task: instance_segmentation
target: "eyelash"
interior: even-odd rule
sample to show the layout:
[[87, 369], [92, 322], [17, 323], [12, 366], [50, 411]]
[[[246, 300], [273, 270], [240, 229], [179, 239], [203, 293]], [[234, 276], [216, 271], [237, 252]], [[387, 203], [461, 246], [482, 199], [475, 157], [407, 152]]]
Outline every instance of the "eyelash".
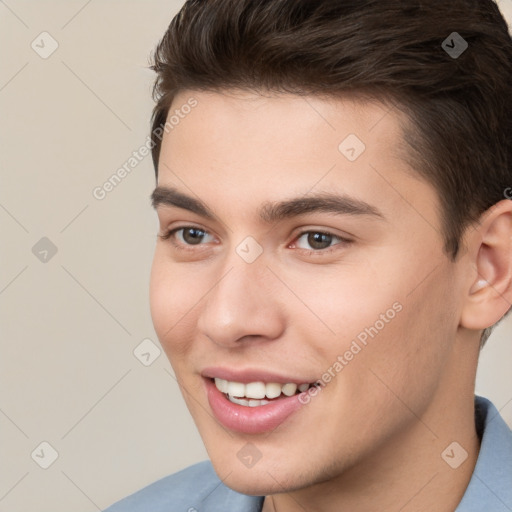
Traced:
[[297, 235], [292, 243], [295, 245], [304, 235], [311, 234], [317, 234], [326, 235], [332, 237], [333, 242], [337, 240], [337, 242], [324, 249], [313, 249], [295, 248], [304, 254], [311, 255], [324, 255], [340, 249], [338, 246], [346, 246], [352, 243], [352, 240], [332, 233], [328, 231], [310, 229], [302, 231]]
[[[314, 254], [316, 255], [321, 254], [327, 254], [336, 249], [338, 245], [350, 245], [354, 241], [347, 238], [322, 230], [310, 230], [301, 231], [295, 238], [292, 244], [296, 244], [298, 240], [307, 234], [320, 234], [330, 236], [335, 240], [339, 241], [324, 249], [309, 249], [297, 248], [297, 250], [307, 255]], [[205, 244], [183, 244], [175, 241], [174, 237], [177, 232], [188, 229], [195, 229], [209, 235], [207, 230], [194, 226], [190, 225], [174, 228], [161, 235], [158, 235], [160, 239], [165, 241], [169, 240], [176, 249], [187, 251], [196, 251], [195, 245], [199, 246]]]

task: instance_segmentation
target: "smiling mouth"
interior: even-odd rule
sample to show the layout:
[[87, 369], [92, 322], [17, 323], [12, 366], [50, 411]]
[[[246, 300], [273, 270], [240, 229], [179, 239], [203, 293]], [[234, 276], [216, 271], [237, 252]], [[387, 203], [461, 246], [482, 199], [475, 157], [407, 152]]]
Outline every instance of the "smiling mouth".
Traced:
[[227, 399], [231, 402], [242, 406], [251, 407], [257, 407], [266, 405], [285, 397], [289, 397], [306, 391], [311, 387], [318, 385], [315, 383], [289, 383], [283, 384], [271, 382], [267, 383], [260, 381], [245, 383], [230, 381], [218, 378], [214, 378], [213, 380], [218, 391], [224, 394]]

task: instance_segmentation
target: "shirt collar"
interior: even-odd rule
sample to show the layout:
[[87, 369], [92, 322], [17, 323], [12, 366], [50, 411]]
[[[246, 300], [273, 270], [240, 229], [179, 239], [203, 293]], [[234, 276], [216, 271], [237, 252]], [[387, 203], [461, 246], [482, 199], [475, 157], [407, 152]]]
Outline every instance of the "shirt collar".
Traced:
[[476, 466], [465, 493], [455, 512], [508, 512], [512, 512], [512, 432], [499, 413], [495, 406], [486, 398], [475, 396], [475, 421], [477, 432], [481, 439], [481, 444]]

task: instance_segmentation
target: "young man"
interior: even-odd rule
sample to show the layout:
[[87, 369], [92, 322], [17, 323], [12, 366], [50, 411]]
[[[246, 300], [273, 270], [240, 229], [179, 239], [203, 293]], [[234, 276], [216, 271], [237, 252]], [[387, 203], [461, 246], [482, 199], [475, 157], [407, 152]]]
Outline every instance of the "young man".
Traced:
[[152, 197], [161, 224], [150, 282], [153, 323], [211, 459], [159, 481], [113, 506], [108, 512], [159, 511], [309, 511], [499, 512], [512, 510], [512, 434], [492, 403], [473, 394], [479, 352], [491, 329], [512, 307], [512, 41], [496, 4], [490, 0], [388, 0], [212, 0], [187, 2], [171, 24], [155, 53], [156, 97], [152, 136], [157, 185]]

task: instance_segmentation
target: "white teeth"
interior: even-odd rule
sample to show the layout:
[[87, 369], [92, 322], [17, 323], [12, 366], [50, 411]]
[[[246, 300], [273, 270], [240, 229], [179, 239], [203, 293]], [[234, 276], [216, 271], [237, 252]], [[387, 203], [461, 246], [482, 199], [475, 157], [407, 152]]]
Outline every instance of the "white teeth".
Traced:
[[297, 389], [297, 385], [293, 383], [286, 383], [282, 388], [282, 392], [287, 396], [291, 396], [295, 393]]
[[267, 383], [265, 387], [265, 393], [268, 399], [269, 398], [276, 398], [280, 395], [282, 391], [282, 387], [281, 384], [277, 383]]
[[229, 395], [229, 400], [234, 403], [239, 405], [248, 406], [249, 406], [249, 401], [244, 399], [240, 399], [230, 396]]
[[[306, 383], [299, 385], [292, 383], [281, 384], [277, 383], [265, 383], [260, 381], [248, 383], [247, 384], [215, 378], [215, 385], [220, 392], [228, 395], [231, 401], [240, 405], [253, 406], [265, 405], [268, 401], [262, 399], [266, 398], [271, 399], [277, 398], [282, 394], [289, 397], [295, 394], [297, 389], [302, 392], [308, 389], [310, 385]], [[243, 400], [245, 398], [251, 400]]]
[[250, 407], [254, 407], [262, 405], [267, 405], [265, 404], [271, 403], [267, 400], [249, 400], [249, 405]]
[[245, 386], [243, 383], [235, 382], [230, 382], [232, 381], [228, 382], [228, 386], [227, 392], [230, 396], [237, 397], [241, 397], [245, 396]]
[[223, 393], [227, 393], [228, 391], [228, 381], [223, 379], [217, 378], [215, 378], [215, 382], [217, 389]]
[[261, 399], [265, 398], [266, 390], [266, 385], [262, 382], [253, 382], [245, 385], [245, 396], [249, 398], [256, 399]]
[[249, 407], [255, 407], [268, 404], [270, 402], [266, 400], [256, 400], [250, 399], [252, 400], [241, 399], [230, 396], [228, 396], [228, 399], [233, 403], [244, 406]]

